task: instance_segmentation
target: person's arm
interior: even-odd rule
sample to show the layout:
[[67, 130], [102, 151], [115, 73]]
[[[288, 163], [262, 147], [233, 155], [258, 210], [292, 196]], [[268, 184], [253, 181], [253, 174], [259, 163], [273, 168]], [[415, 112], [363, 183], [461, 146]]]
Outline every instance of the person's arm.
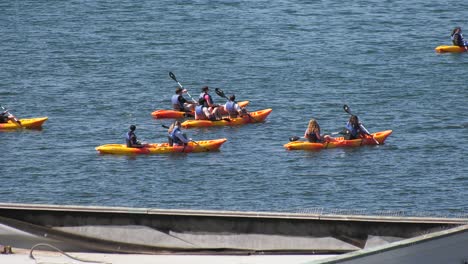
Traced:
[[180, 96], [179, 95], [178, 100], [180, 104], [181, 105], [182, 105], [188, 101], [182, 96]]
[[359, 123], [359, 128], [361, 132], [365, 135], [370, 135], [370, 134], [366, 128], [361, 124], [363, 123]]

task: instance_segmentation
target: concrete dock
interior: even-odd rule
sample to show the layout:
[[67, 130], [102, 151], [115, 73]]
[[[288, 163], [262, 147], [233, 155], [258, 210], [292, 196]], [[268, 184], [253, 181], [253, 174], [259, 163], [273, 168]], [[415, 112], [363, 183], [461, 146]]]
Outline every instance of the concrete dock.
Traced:
[[[379, 259], [379, 263], [393, 263], [382, 260], [399, 258], [404, 264], [406, 259], [421, 258], [420, 253], [426, 251], [428, 247], [444, 248], [448, 252], [460, 259], [468, 258], [464, 245], [468, 245], [467, 230], [468, 218], [431, 218], [387, 216], [341, 215], [289, 213], [175, 210], [111, 207], [66, 206], [19, 204], [0, 204], [0, 244], [13, 245], [14, 255], [0, 255], [0, 263], [36, 263], [28, 257], [30, 249], [39, 244], [46, 244], [78, 257], [98, 262], [119, 263], [212, 263], [366, 263], [365, 259]], [[33, 255], [57, 263], [75, 263], [67, 257], [45, 246], [35, 248]]]

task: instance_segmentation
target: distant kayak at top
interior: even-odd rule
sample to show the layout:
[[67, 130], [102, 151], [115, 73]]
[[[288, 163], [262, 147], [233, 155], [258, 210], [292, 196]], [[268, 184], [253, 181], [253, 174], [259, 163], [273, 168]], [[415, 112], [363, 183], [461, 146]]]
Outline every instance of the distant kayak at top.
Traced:
[[441, 45], [437, 47], [436, 46], [435, 51], [438, 53], [458, 53], [467, 52], [467, 48], [461, 46], [447, 45]]

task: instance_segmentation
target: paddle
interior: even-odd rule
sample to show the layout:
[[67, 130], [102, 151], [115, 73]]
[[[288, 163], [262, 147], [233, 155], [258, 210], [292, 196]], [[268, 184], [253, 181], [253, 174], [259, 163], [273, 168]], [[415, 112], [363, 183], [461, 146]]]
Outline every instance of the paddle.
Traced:
[[[225, 94], [220, 88], [215, 88], [215, 90], [216, 94], [223, 98], [224, 98], [229, 101], [229, 99]], [[250, 113], [246, 112], [246, 113], [248, 116], [250, 118], [256, 122], [259, 122], [254, 118], [252, 117]]]
[[[206, 150], [207, 152], [210, 151], [209, 149], [201, 145], [197, 142], [193, 140], [188, 140], [191, 142], [192, 142], [197, 145]], [[169, 129], [169, 126], [167, 126], [162, 124], [161, 126], [164, 128]], [[184, 148], [185, 150], [185, 145]]]
[[6, 109], [2, 106], [0, 106], [3, 109], [4, 113], [8, 113], [12, 118], [10, 120], [17, 126], [21, 128], [24, 127], [21, 124], [20, 120], [19, 120], [7, 109]]
[[179, 87], [186, 90], [187, 95], [191, 98], [193, 102], [197, 103], [197, 101], [195, 101], [188, 91], [187, 91], [177, 79], [175, 75], [171, 72], [169, 72], [169, 74], [170, 78], [171, 78], [178, 83]]
[[[362, 129], [363, 129], [365, 133], [369, 135], [374, 141], [377, 145], [381, 145], [380, 144], [368, 131], [361, 123], [360, 125]], [[343, 107], [344, 111], [349, 114], [351, 115], [355, 115], [351, 112], [351, 110], [348, 105], [345, 104]]]

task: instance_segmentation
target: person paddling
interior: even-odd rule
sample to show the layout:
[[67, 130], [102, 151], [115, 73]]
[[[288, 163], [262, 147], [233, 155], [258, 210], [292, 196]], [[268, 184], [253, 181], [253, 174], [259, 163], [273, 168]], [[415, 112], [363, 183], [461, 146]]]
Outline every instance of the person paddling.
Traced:
[[454, 28], [451, 34], [451, 38], [453, 45], [461, 47], [465, 47], [465, 49], [467, 48], [468, 44], [468, 42], [464, 40], [461, 27], [457, 27], [455, 28]]
[[189, 143], [188, 142], [192, 140], [191, 138], [187, 138], [186, 134], [181, 132], [181, 122], [177, 120], [169, 127], [168, 132], [169, 145], [172, 146], [174, 145], [179, 146], [185, 146]]
[[344, 134], [345, 139], [350, 140], [352, 139], [363, 138], [370, 136], [370, 134], [364, 126], [359, 121], [358, 117], [355, 115], [351, 115], [346, 125], [342, 134]]
[[177, 87], [174, 94], [171, 99], [172, 105], [174, 110], [179, 111], [190, 112], [194, 111], [196, 104], [197, 103], [186, 100], [183, 96], [183, 93], [187, 93], [187, 90], [179, 87]]
[[8, 123], [8, 121], [10, 121], [16, 124], [17, 126], [22, 127], [21, 123], [22, 122], [18, 119], [6, 109], [2, 106], [1, 107], [3, 111], [3, 112], [0, 113], [0, 123]]
[[131, 125], [129, 128], [129, 132], [127, 132], [126, 137], [126, 143], [127, 147], [132, 148], [142, 148], [146, 145], [141, 144], [141, 142], [137, 140], [137, 137], [134, 131], [136, 130], [136, 126], [135, 125]]
[[247, 111], [246, 109], [239, 106], [235, 99], [236, 99], [235, 95], [231, 95], [229, 98], [229, 100], [224, 106], [224, 110], [228, 113], [230, 118], [235, 118], [239, 116], [241, 117], [249, 113]]

